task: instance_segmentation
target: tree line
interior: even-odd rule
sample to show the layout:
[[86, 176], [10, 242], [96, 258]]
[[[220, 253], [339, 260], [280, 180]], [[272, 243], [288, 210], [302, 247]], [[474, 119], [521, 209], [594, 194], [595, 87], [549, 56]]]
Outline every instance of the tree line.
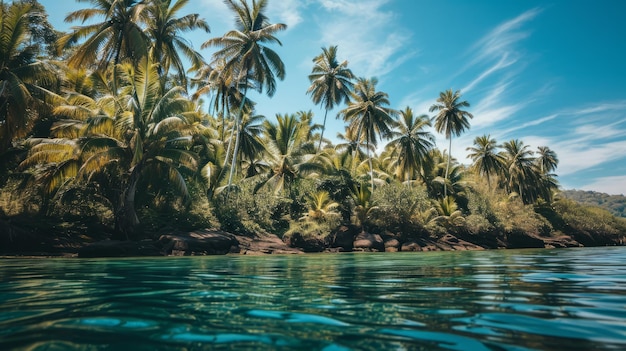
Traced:
[[[540, 211], [526, 211], [531, 206], [555, 211], [557, 154], [545, 145], [534, 150], [518, 138], [500, 143], [489, 135], [477, 136], [468, 150], [472, 165], [464, 165], [450, 154], [453, 139], [469, 129], [472, 116], [460, 90], [447, 89], [439, 93], [428, 112], [392, 108], [388, 94], [377, 89], [377, 78], [360, 77], [351, 71], [347, 60], [339, 60], [337, 46], [323, 47], [319, 55], [313, 58], [307, 93], [324, 112], [321, 124], [311, 111], [296, 111], [267, 118], [256, 113], [250, 90], [273, 96], [285, 74], [286, 66], [272, 47], [282, 45], [279, 36], [287, 25], [273, 22], [266, 16], [268, 0], [225, 0], [236, 21], [231, 31], [206, 40], [200, 47], [214, 50], [210, 58], [203, 57], [183, 35], [192, 30], [210, 33], [209, 24], [198, 14], [181, 14], [189, 0], [77, 0], [91, 6], [68, 14], [65, 21], [79, 23], [66, 33], [56, 31], [47, 21], [45, 9], [35, 0], [22, 0], [0, 5], [0, 160], [2, 166], [2, 216], [25, 214], [47, 217], [73, 214], [83, 218], [89, 213], [108, 225], [115, 238], [138, 239], [150, 234], [145, 230], [161, 216], [185, 222], [243, 231], [255, 228], [282, 235], [297, 230], [322, 233], [342, 224], [402, 230], [400, 223], [411, 222], [408, 231], [432, 233], [474, 228], [504, 227], [504, 210], [498, 215], [487, 207], [518, 206], [525, 215], [545, 224]], [[336, 109], [345, 126], [334, 143], [325, 136], [328, 113]], [[448, 150], [438, 149], [432, 129], [449, 139]], [[394, 223], [375, 222], [385, 212]], [[400, 202], [405, 204], [393, 213], [386, 213]]]

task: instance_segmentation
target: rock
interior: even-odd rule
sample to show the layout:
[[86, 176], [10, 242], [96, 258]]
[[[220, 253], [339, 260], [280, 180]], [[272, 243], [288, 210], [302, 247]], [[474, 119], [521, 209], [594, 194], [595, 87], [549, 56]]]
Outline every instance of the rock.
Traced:
[[480, 246], [475, 244], [458, 238], [451, 234], [446, 234], [442, 238], [438, 240], [437, 244], [439, 244], [443, 250], [457, 250], [461, 251], [470, 250], [484, 250], [484, 248]]
[[305, 252], [322, 252], [325, 248], [325, 244], [323, 240], [315, 236], [310, 235], [308, 236], [303, 236], [300, 232], [295, 232], [290, 235], [283, 238], [283, 240], [288, 246], [292, 248], [296, 248], [300, 249]]
[[233, 234], [217, 230], [206, 229], [188, 233], [180, 234], [166, 234], [159, 237], [158, 242], [163, 248], [163, 252], [167, 255], [183, 256], [196, 255], [216, 255], [239, 252], [239, 243]]
[[304, 252], [296, 248], [292, 248], [287, 245], [279, 238], [275, 235], [264, 235], [246, 236], [236, 235], [236, 237], [239, 242], [240, 254], [250, 255], [273, 254], [301, 254]]
[[400, 250], [401, 244], [397, 239], [393, 238], [386, 240], [384, 243], [385, 248], [385, 252], [397, 252]]
[[162, 256], [163, 254], [161, 250], [157, 247], [153, 241], [128, 241], [106, 240], [86, 245], [80, 248], [77, 253], [79, 258], [115, 257], [144, 256]]
[[413, 241], [411, 241], [409, 242], [403, 243], [401, 247], [401, 251], [406, 251], [411, 252], [422, 251], [422, 250], [421, 246], [417, 243]]
[[521, 232], [516, 231], [512, 231], [507, 234], [506, 241], [506, 248], [544, 248], [545, 246], [544, 241], [536, 236]]
[[340, 248], [344, 251], [352, 251], [355, 238], [359, 234], [360, 230], [358, 227], [351, 225], [342, 225], [337, 229], [330, 234], [327, 238], [328, 246], [330, 248]]
[[384, 243], [381, 237], [377, 234], [373, 234], [362, 231], [362, 232], [358, 234], [354, 241], [353, 246], [353, 250], [364, 251], [373, 251], [384, 252], [385, 248]]

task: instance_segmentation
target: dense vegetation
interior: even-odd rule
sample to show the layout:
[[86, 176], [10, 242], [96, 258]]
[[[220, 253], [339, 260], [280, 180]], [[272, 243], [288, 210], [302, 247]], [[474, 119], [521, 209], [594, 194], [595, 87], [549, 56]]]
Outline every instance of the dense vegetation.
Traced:
[[626, 197], [623, 195], [609, 195], [609, 194], [592, 191], [574, 190], [566, 190], [562, 192], [563, 197], [574, 200], [582, 204], [587, 205], [596, 206], [607, 210], [616, 216], [626, 218]]
[[[379, 233], [391, 233], [399, 238], [440, 237], [449, 233], [483, 242], [518, 232], [547, 236], [573, 231], [591, 235], [624, 235], [626, 224], [602, 211], [584, 207], [558, 196], [557, 155], [545, 145], [534, 149], [518, 139], [499, 142], [488, 135], [478, 137], [467, 147], [473, 164], [466, 166], [436, 145], [431, 127], [449, 140], [449, 151], [454, 138], [469, 129], [472, 115], [460, 91], [443, 90], [433, 102], [431, 116], [407, 107], [392, 108], [388, 94], [377, 89], [377, 79], [358, 76], [349, 69], [347, 61], [339, 61], [337, 46], [326, 47], [313, 59], [307, 94], [324, 110], [323, 123], [310, 111], [295, 111], [270, 117], [258, 115], [247, 92], [254, 90], [272, 96], [287, 70], [272, 46], [281, 44], [278, 36], [287, 26], [271, 23], [264, 13], [268, 1], [225, 1], [236, 16], [235, 28], [223, 35], [207, 39], [201, 47], [215, 49], [208, 61], [182, 35], [191, 30], [209, 31], [209, 25], [197, 14], [180, 14], [187, 0], [123, 0], [87, 1], [93, 7], [68, 14], [67, 21], [80, 23], [68, 33], [58, 32], [47, 23], [45, 9], [35, 0], [0, 4], [0, 163], [0, 214], [4, 227], [18, 226], [50, 231], [52, 235], [68, 235], [67, 223], [117, 239], [143, 239], [173, 228], [187, 230], [214, 226], [238, 233], [262, 233], [322, 238], [343, 224]], [[324, 137], [327, 114], [335, 108], [341, 108], [336, 117], [345, 121], [345, 130], [337, 135], [336, 144]]]

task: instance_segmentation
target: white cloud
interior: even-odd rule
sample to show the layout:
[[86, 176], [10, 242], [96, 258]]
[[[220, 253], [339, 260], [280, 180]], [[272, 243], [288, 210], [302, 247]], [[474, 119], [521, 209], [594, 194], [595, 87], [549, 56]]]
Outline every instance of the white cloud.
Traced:
[[520, 30], [523, 25], [537, 16], [542, 11], [536, 8], [525, 12], [513, 19], [500, 24], [477, 42], [473, 46], [470, 50], [474, 57], [470, 64], [473, 65], [485, 60], [488, 60], [495, 57], [499, 58], [514, 52], [514, 44], [526, 38], [531, 34], [527, 31]]
[[509, 82], [501, 82], [492, 87], [492, 90], [481, 100], [480, 100], [471, 113], [475, 116], [471, 122], [473, 128], [479, 129], [493, 125], [500, 121], [509, 118], [525, 106], [525, 103], [509, 104], [508, 105], [503, 102]]
[[410, 31], [397, 27], [394, 20], [396, 15], [382, 8], [388, 1], [370, 0], [363, 1], [351, 0], [320, 0], [321, 6], [328, 11], [317, 18], [320, 31], [320, 46], [337, 45], [341, 58], [349, 60], [349, 66], [356, 75], [368, 78], [374, 76], [378, 77], [382, 80], [385, 75], [416, 54], [417, 50], [407, 50], [408, 43], [411, 38]]

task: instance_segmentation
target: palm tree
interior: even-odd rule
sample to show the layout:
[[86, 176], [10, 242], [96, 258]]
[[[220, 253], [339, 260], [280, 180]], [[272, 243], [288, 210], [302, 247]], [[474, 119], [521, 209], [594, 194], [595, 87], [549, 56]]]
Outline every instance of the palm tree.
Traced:
[[481, 175], [486, 176], [489, 188], [491, 188], [490, 181], [492, 175], [500, 174], [504, 171], [505, 165], [505, 161], [503, 156], [497, 152], [498, 145], [495, 139], [490, 137], [490, 135], [484, 135], [475, 138], [473, 142], [474, 146], [465, 149], [471, 153], [467, 156], [472, 159], [473, 163], [472, 167]]
[[541, 173], [544, 174], [552, 172], [556, 169], [559, 162], [556, 152], [555, 152], [546, 146], [540, 146], [537, 153], [538, 155], [537, 160]]
[[[444, 133], [445, 137], [449, 140], [448, 160], [445, 177], [447, 177], [451, 158], [452, 135], [459, 136], [465, 129], [469, 129], [470, 125], [468, 119], [474, 118], [472, 114], [462, 109], [471, 105], [466, 101], [460, 101], [461, 97], [460, 91], [454, 92], [450, 89], [440, 93], [437, 103], [432, 105], [428, 111], [433, 112], [437, 111], [435, 117], [435, 129], [440, 133]], [[445, 185], [444, 187], [444, 196], [447, 195]]]
[[307, 194], [306, 198], [308, 207], [308, 211], [301, 219], [311, 220], [317, 222], [323, 222], [333, 217], [339, 217], [339, 214], [336, 209], [341, 205], [337, 202], [333, 201], [330, 195], [327, 191], [319, 191], [312, 194]]
[[160, 62], [158, 69], [159, 75], [167, 75], [171, 66], [176, 70], [178, 79], [177, 84], [187, 88], [187, 79], [183, 62], [179, 53], [181, 53], [191, 64], [191, 70], [197, 70], [204, 64], [204, 60], [201, 54], [193, 49], [192, 45], [187, 39], [180, 35], [180, 33], [200, 29], [208, 33], [210, 29], [206, 21], [200, 18], [198, 14], [189, 14], [182, 17], [176, 17], [177, 13], [186, 5], [188, 4], [189, 0], [176, 0], [172, 5], [172, 0], [159, 0], [149, 5], [147, 9], [148, 13], [147, 19], [146, 34], [151, 40], [151, 45], [149, 51], [155, 62]]
[[366, 143], [370, 172], [372, 191], [374, 187], [374, 183], [372, 159], [369, 147], [371, 145], [375, 147], [379, 136], [386, 138], [391, 135], [391, 129], [395, 122], [396, 111], [386, 106], [390, 104], [387, 93], [376, 91], [377, 78], [368, 79], [359, 78], [352, 93], [352, 100], [345, 109], [341, 111], [344, 121], [348, 121], [353, 128], [356, 128], [356, 135], [362, 136]]
[[94, 7], [73, 11], [65, 18], [65, 22], [73, 22], [79, 20], [83, 23], [102, 16], [103, 21], [80, 26], [72, 27], [73, 31], [61, 37], [58, 42], [59, 50], [65, 49], [85, 39], [69, 58], [68, 64], [73, 67], [83, 67], [96, 63], [99, 70], [106, 69], [110, 63], [117, 65], [124, 59], [128, 58], [135, 62], [137, 62], [148, 53], [148, 37], [143, 31], [141, 25], [147, 15], [145, 2], [136, 0], [77, 0], [78, 2], [90, 2]]
[[[186, 181], [182, 174], [195, 174], [198, 166], [197, 155], [190, 150], [194, 132], [190, 119], [194, 118], [195, 106], [184, 96], [182, 87], [175, 87], [162, 93], [157, 67], [145, 57], [137, 66], [127, 63], [117, 67], [122, 84], [118, 96], [102, 96], [97, 102], [92, 115], [85, 120], [80, 138], [66, 141], [54, 139], [45, 141], [42, 146], [32, 148], [30, 156], [20, 166], [26, 168], [39, 164], [56, 164], [57, 169], [49, 182], [55, 188], [69, 181], [80, 182], [109, 182], [102, 188], [119, 189], [108, 198], [114, 206], [116, 231], [130, 238], [139, 222], [136, 210], [136, 196], [140, 187], [152, 184], [155, 189], [170, 187], [178, 190], [184, 199], [189, 199]], [[74, 110], [71, 108], [60, 108], [57, 113]], [[60, 153], [58, 144], [66, 144], [72, 147], [64, 147]]]
[[321, 135], [318, 149], [320, 149], [323, 138], [328, 111], [333, 109], [337, 105], [343, 101], [348, 102], [353, 85], [352, 81], [354, 77], [350, 69], [347, 68], [348, 62], [346, 61], [339, 63], [336, 56], [337, 52], [337, 46], [332, 46], [328, 48], [322, 48], [323, 52], [313, 59], [314, 65], [312, 72], [309, 76], [311, 84], [306, 93], [311, 94], [311, 98], [315, 104], [322, 104], [325, 112]]
[[284, 189], [290, 190], [291, 186], [297, 178], [307, 173], [323, 170], [323, 166], [309, 161], [315, 153], [313, 142], [311, 140], [304, 138], [307, 134], [308, 124], [300, 122], [294, 113], [290, 115], [276, 115], [277, 123], [274, 123], [267, 120], [264, 123], [265, 135], [264, 142], [267, 152], [267, 160], [270, 170], [266, 177], [257, 187], [257, 189], [263, 186], [270, 186], [277, 193], [282, 193]]
[[392, 148], [392, 156], [400, 179], [404, 177], [410, 185], [411, 176], [417, 171], [422, 171], [422, 165], [427, 157], [429, 151], [434, 145], [434, 136], [423, 128], [431, 126], [430, 118], [426, 115], [415, 116], [412, 109], [409, 106], [399, 113], [401, 117], [397, 126], [397, 130], [392, 131], [392, 137], [396, 137], [387, 145]]
[[30, 131], [38, 114], [38, 107], [44, 104], [45, 100], [56, 96], [45, 87], [50, 85], [56, 80], [52, 70], [44, 62], [37, 60], [38, 48], [29, 44], [29, 16], [31, 12], [31, 6], [23, 3], [13, 3], [9, 5], [0, 4], [0, 146], [0, 155], [8, 150], [16, 139], [25, 137]]
[[[238, 129], [244, 111], [243, 104], [246, 99], [248, 86], [254, 87], [261, 93], [267, 88], [267, 96], [273, 96], [276, 89], [275, 78], [284, 79], [285, 73], [284, 64], [276, 52], [267, 47], [264, 43], [275, 43], [283, 45], [274, 35], [278, 32], [286, 29], [286, 24], [271, 24], [264, 13], [267, 6], [267, 0], [252, 0], [252, 7], [245, 0], [225, 0], [226, 5], [236, 14], [236, 29], [228, 32], [222, 37], [214, 38], [203, 43], [202, 48], [213, 47], [219, 48], [213, 55], [215, 61], [224, 60], [223, 74], [233, 76], [236, 87], [243, 83], [244, 91], [234, 129]], [[231, 187], [239, 147], [239, 143], [237, 138], [228, 183]]]
[[534, 202], [536, 198], [532, 189], [538, 185], [538, 174], [535, 167], [535, 159], [533, 156], [534, 152], [530, 150], [529, 146], [517, 139], [506, 141], [503, 145], [504, 153], [507, 164], [507, 172], [508, 180], [507, 187], [510, 192], [516, 192], [525, 204], [529, 204]]

